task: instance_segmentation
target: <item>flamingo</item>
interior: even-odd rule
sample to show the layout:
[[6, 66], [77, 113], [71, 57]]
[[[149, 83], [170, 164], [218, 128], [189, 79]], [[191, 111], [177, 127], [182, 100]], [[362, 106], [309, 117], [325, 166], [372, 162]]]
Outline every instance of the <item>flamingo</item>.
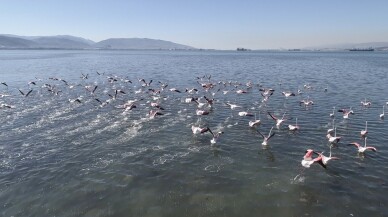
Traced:
[[213, 146], [214, 143], [215, 145], [217, 141], [221, 134], [225, 134], [223, 133], [225, 132], [221, 131], [217, 133], [213, 133], [209, 128], [209, 131], [212, 135], [213, 137], [210, 141]]
[[287, 98], [291, 96], [296, 96], [295, 93], [289, 91], [285, 92], [287, 91], [283, 91], [282, 94]]
[[207, 104], [211, 107], [213, 104], [215, 100], [214, 99], [210, 99], [205, 96], [204, 95], [204, 99], [209, 103]]
[[275, 134], [275, 132], [271, 134], [271, 133], [273, 129], [273, 127], [272, 127], [268, 135], [269, 136], [264, 136], [261, 132], [257, 130], [257, 131], [263, 138], [262, 146], [263, 145], [265, 146], [268, 145], [268, 143], [269, 139], [273, 137]]
[[309, 95], [308, 98], [300, 101], [299, 104], [302, 105], [302, 104], [306, 107], [312, 105], [314, 105], [314, 103], [311, 99], [310, 101]]
[[205, 127], [203, 128], [194, 126], [193, 124], [191, 128], [193, 133], [194, 134], [202, 134], [209, 131], [211, 132], [209, 127]]
[[256, 116], [256, 112], [255, 115], [255, 120], [253, 121], [249, 121], [249, 126], [252, 127], [257, 126], [255, 125], [260, 125], [261, 124], [260, 115], [260, 111], [259, 114], [259, 118], [257, 121]]
[[311, 89], [312, 87], [309, 83], [307, 84], [305, 84], [304, 87], [306, 89]]
[[335, 113], [335, 107], [333, 107], [333, 109], [332, 114], [331, 112], [329, 116], [333, 118], [335, 116], [334, 111]]
[[225, 105], [231, 106], [229, 107], [233, 110], [237, 108], [242, 107], [236, 104], [232, 104], [228, 102], [224, 104], [227, 104]]
[[304, 156], [302, 161], [301, 162], [302, 166], [306, 168], [310, 168], [310, 166], [314, 163], [319, 163], [322, 167], [326, 168], [326, 164], [325, 166], [322, 161], [322, 156], [318, 156], [317, 158], [313, 158], [313, 154], [319, 154], [311, 149], [307, 149], [309, 150], [306, 150], [306, 154]]
[[186, 104], [187, 103], [195, 102], [199, 99], [197, 98], [192, 97], [189, 97], [185, 98], [185, 100]]
[[384, 110], [385, 106], [383, 104], [383, 112], [384, 113], [380, 114], [380, 118], [383, 119], [384, 119], [384, 115], [385, 111]]
[[241, 111], [243, 112], [239, 112], [238, 115], [241, 116], [252, 116], [254, 115], [250, 113], [245, 111]]
[[149, 110], [149, 115], [150, 119], [154, 119], [157, 115], [165, 115], [157, 110], [151, 110], [150, 112]]
[[329, 134], [327, 134], [327, 137], [330, 143], [332, 144], [336, 144], [340, 141], [341, 137], [337, 137], [336, 134], [336, 128], [335, 126], [334, 131], [335, 132], [334, 136], [332, 136]]
[[334, 132], [335, 123], [335, 119], [333, 119], [332, 122], [332, 126], [333, 128], [327, 130], [327, 133], [330, 134], [333, 132]]
[[161, 110], [164, 110], [164, 108], [160, 106], [161, 105], [157, 102], [152, 102], [150, 103], [151, 107], [155, 107]]
[[31, 89], [26, 93], [25, 93], [19, 89], [18, 88], [19, 92], [25, 97], [28, 97], [33, 90]]
[[367, 128], [367, 122], [366, 120], [366, 125], [364, 130], [361, 130], [360, 135], [361, 133], [361, 137], [366, 137], [368, 133]]
[[343, 117], [344, 119], [348, 119], [350, 114], [354, 114], [353, 110], [351, 108], [349, 109], [339, 109], [338, 112], [342, 112], [343, 113]]
[[206, 104], [206, 103], [199, 102], [199, 99], [198, 99], [193, 102], [197, 103], [197, 107], [199, 108], [203, 108]]
[[3, 103], [1, 103], [0, 106], [1, 109], [6, 108], [15, 108], [13, 106]]
[[168, 89], [172, 92], [182, 93], [180, 92], [182, 91], [180, 91], [176, 88], [175, 88]]
[[262, 102], [264, 103], [268, 101], [270, 96], [274, 93], [272, 91], [270, 95], [264, 95], [262, 92], [261, 94], [263, 98]]
[[284, 119], [285, 113], [283, 115], [281, 119], [277, 118], [274, 116], [269, 112], [268, 113], [271, 117], [272, 119], [276, 121], [276, 125], [278, 129], [279, 128], [281, 124], [286, 120]]
[[378, 150], [374, 147], [368, 146], [366, 144], [366, 139], [368, 138], [365, 138], [364, 141], [364, 146], [362, 146], [356, 142], [349, 143], [348, 145], [353, 145], [357, 147], [358, 149], [358, 153], [363, 153], [367, 150], [370, 150], [375, 152]]
[[365, 107], [367, 107], [371, 106], [371, 102], [366, 100], [366, 97], [364, 101], [361, 101], [361, 105]]
[[263, 96], [268, 96], [272, 95], [275, 90], [270, 88], [269, 89], [261, 88], [258, 90], [261, 91]]
[[196, 115], [200, 116], [203, 115], [207, 115], [211, 112], [207, 111], [198, 109], [196, 111]]
[[330, 146], [329, 157], [323, 155], [323, 152], [318, 155], [321, 156], [322, 160], [322, 163], [325, 165], [327, 165], [330, 160], [337, 160], [340, 158], [336, 157], [332, 157], [332, 151], [331, 153], [332, 146]]
[[241, 94], [248, 93], [247, 91], [240, 89], [236, 91], [237, 94]]
[[188, 94], [193, 94], [198, 92], [198, 89], [194, 88], [190, 89], [186, 88], [185, 91], [186, 92], [190, 93]]
[[297, 123], [297, 117], [296, 120], [296, 124], [294, 125], [290, 125], [292, 124], [288, 125], [289, 130], [291, 131], [295, 131], [299, 130], [299, 127]]

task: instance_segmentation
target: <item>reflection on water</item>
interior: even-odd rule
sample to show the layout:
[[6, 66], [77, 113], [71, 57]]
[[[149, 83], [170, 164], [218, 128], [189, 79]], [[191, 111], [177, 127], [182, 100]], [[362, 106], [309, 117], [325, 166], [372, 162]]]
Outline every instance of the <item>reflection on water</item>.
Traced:
[[[1, 108], [0, 145], [0, 189], [1, 215], [6, 216], [260, 216], [382, 216], [386, 213], [387, 171], [386, 158], [387, 124], [379, 118], [383, 104], [388, 101], [386, 88], [388, 63], [386, 53], [323, 53], [251, 52], [247, 53], [225, 52], [141, 51], [0, 51], [0, 81], [9, 84], [0, 86], [0, 94], [11, 95], [0, 98], [0, 104], [13, 105], [12, 109]], [[305, 170], [300, 164], [306, 149], [329, 152], [326, 136], [327, 130], [333, 126], [330, 114], [334, 108], [352, 108], [356, 113], [347, 120], [343, 119], [341, 113], [335, 112], [335, 125], [342, 142], [332, 148], [333, 155], [341, 159], [330, 163], [326, 170], [317, 165]], [[197, 98], [204, 95], [217, 99], [209, 115], [198, 118], [195, 103], [184, 103], [188, 94], [167, 91], [174, 87], [182, 91], [186, 88], [200, 88]], [[237, 112], [244, 111], [256, 113], [262, 124], [256, 128], [267, 134], [275, 122], [267, 115], [269, 111], [276, 116], [287, 115], [286, 123], [278, 129], [274, 128], [275, 135], [266, 146], [262, 146], [262, 137], [247, 124], [255, 117], [240, 117]], [[150, 119], [147, 115], [152, 100], [147, 88], [160, 88], [159, 82], [170, 84], [162, 94], [163, 116]], [[368, 120], [368, 144], [376, 147], [379, 151], [358, 155], [356, 150], [347, 143], [361, 142], [360, 133]], [[210, 144], [211, 134], [193, 135], [190, 128], [193, 124], [210, 127], [215, 132], [224, 131], [215, 145]], [[226, 81], [227, 85], [218, 82], [213, 90], [206, 92], [198, 85], [196, 77], [211, 73], [213, 82]], [[267, 103], [262, 103], [258, 85], [276, 90]], [[126, 112], [115, 107], [135, 98], [140, 100], [135, 109]], [[238, 94], [232, 84], [239, 83], [241, 88], [250, 80], [255, 84], [246, 94]], [[135, 94], [141, 87], [140, 78], [154, 82], [141, 93]], [[57, 96], [40, 87], [47, 83], [61, 91]], [[281, 91], [297, 91], [302, 90], [303, 94], [285, 99]], [[288, 131], [287, 124], [295, 124], [296, 117], [301, 130], [293, 134]], [[30, 96], [22, 98], [17, 89], [34, 89]], [[298, 105], [302, 99], [312, 99], [315, 105], [306, 107]], [[115, 88], [127, 92], [112, 100], [108, 94], [113, 94]], [[365, 97], [373, 103], [370, 108], [361, 107], [360, 103]], [[84, 89], [88, 85], [97, 85], [95, 96]], [[63, 82], [52, 80], [48, 77], [59, 77], [75, 87], [71, 88]], [[226, 102], [241, 105], [242, 107], [231, 111]], [[80, 98], [83, 103], [70, 103], [69, 99]], [[117, 82], [109, 82], [106, 76], [116, 76]], [[95, 98], [110, 102], [103, 107]], [[89, 74], [89, 79], [81, 79], [81, 74]], [[37, 86], [30, 86], [28, 81], [37, 81]], [[133, 83], [125, 82], [119, 78], [129, 79]], [[312, 88], [303, 88], [308, 83]]]

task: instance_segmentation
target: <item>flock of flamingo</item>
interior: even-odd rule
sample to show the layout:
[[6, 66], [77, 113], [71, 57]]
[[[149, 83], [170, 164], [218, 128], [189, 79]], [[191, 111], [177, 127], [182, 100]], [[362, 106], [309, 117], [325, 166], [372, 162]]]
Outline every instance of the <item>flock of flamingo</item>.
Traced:
[[[92, 78], [87, 74], [83, 74], [80, 78], [84, 81], [76, 84], [72, 84], [63, 79], [55, 77], [51, 77], [47, 79], [41, 79], [37, 78], [33, 81], [28, 82], [29, 90], [27, 91], [11, 87], [5, 82], [0, 82], [3, 87], [3, 93], [0, 93], [0, 98], [5, 98], [0, 101], [0, 109], [14, 109], [15, 105], [8, 104], [6, 98], [12, 96], [16, 97], [17, 89], [21, 96], [25, 99], [34, 95], [34, 89], [39, 88], [47, 91], [49, 95], [56, 96], [61, 95], [63, 90], [84, 89], [89, 96], [92, 97], [97, 106], [103, 107], [113, 105], [114, 108], [123, 109], [128, 112], [139, 107], [141, 101], [146, 100], [149, 110], [147, 113], [148, 118], [152, 119], [164, 114], [165, 109], [162, 104], [163, 100], [167, 99], [166, 95], [170, 92], [177, 94], [182, 94], [182, 102], [195, 105], [195, 115], [200, 117], [208, 115], [212, 113], [212, 109], [214, 104], [221, 101], [213, 98], [216, 94], [235, 94], [240, 95], [249, 93], [251, 89], [256, 88], [260, 91], [262, 105], [268, 103], [276, 90], [272, 88], [265, 88], [261, 85], [249, 81], [245, 84], [239, 82], [225, 81], [214, 82], [209, 74], [200, 77], [196, 77], [196, 82], [197, 86], [180, 90], [176, 87], [167, 87], [170, 85], [160, 81], [153, 83], [153, 80], [147, 81], [143, 78], [133, 81], [127, 78], [112, 75], [106, 76], [105, 73], [96, 72], [97, 76], [103, 79], [111, 85], [107, 90], [99, 92], [99, 86], [94, 82], [88, 82]], [[319, 164], [325, 168], [330, 161], [340, 159], [333, 156], [331, 151], [332, 147], [338, 144], [341, 139], [337, 134], [334, 122], [335, 113], [338, 112], [342, 113], [344, 119], [349, 119], [354, 113], [352, 109], [337, 109], [333, 106], [333, 111], [329, 115], [333, 120], [333, 128], [327, 130], [327, 141], [330, 146], [329, 156], [325, 156], [322, 152], [318, 152], [311, 149], [307, 150], [301, 162], [302, 167], [308, 168], [314, 164]], [[256, 118], [256, 114], [252, 114], [249, 110], [244, 111], [240, 104], [228, 102], [221, 102], [232, 110], [240, 110], [237, 115], [250, 118], [248, 126], [255, 129], [260, 137], [263, 139], [261, 145], [268, 146], [275, 133], [272, 129], [275, 127], [279, 129], [288, 119], [285, 112], [281, 117], [276, 117], [273, 113], [268, 112], [269, 117], [274, 120], [274, 125], [267, 134], [258, 130], [258, 126], [262, 124], [261, 120]], [[210, 145], [215, 144], [224, 133], [223, 131], [213, 132], [208, 126], [202, 127], [194, 123], [191, 128], [193, 134], [200, 134], [211, 133]], [[367, 151], [378, 151], [375, 147], [367, 145], [368, 130], [366, 121], [365, 129], [361, 130], [360, 135], [363, 138], [364, 144], [353, 142], [347, 145], [357, 147], [358, 153], [362, 154]], [[297, 92], [287, 91], [283, 91], [282, 95], [287, 99], [304, 93], [300, 88]], [[300, 106], [309, 107], [314, 106], [314, 102], [308, 97], [299, 101]], [[124, 104], [118, 105], [118, 99], [129, 94], [138, 98], [136, 99], [126, 100]], [[287, 126], [289, 131], [295, 132], [300, 130], [297, 117], [295, 119], [295, 125], [291, 124]], [[126, 89], [118, 89], [116, 83], [132, 85], [132, 88], [140, 88], [136, 90]], [[69, 103], [83, 103], [85, 99], [81, 96], [73, 99], [68, 99]], [[365, 99], [360, 105], [367, 107], [372, 104]], [[302, 87], [307, 90], [314, 88], [310, 84], [306, 84]], [[383, 111], [379, 117], [384, 120], [384, 110], [388, 102], [383, 107]], [[329, 88], [325, 87], [322, 91], [327, 92]]]

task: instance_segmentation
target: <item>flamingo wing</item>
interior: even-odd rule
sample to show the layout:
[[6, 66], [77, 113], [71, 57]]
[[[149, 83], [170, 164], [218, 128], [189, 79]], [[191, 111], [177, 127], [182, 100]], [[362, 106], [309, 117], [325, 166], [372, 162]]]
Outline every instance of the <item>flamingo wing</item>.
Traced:
[[264, 140], [265, 137], [258, 129], [257, 131], [263, 138]]
[[272, 119], [276, 121], [277, 120], [279, 119], [274, 116], [269, 112], [268, 113]]
[[366, 149], [376, 152], [378, 150], [376, 148], [372, 147], [366, 147]]
[[273, 133], [269, 136], [267, 140], [269, 140], [271, 138], [275, 135], [275, 132]]
[[347, 144], [350, 145], [354, 145], [358, 148], [362, 146], [361, 145], [355, 142]]
[[324, 165], [322, 161], [322, 157], [320, 154], [320, 156], [312, 160], [315, 162], [319, 164], [324, 168], [326, 169], [326, 165]]

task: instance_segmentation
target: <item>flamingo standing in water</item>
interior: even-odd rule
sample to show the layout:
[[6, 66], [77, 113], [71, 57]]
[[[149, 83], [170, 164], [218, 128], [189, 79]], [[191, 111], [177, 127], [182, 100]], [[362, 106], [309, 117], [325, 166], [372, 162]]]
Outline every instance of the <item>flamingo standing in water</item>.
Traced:
[[269, 136], [264, 136], [261, 132], [257, 130], [257, 131], [263, 138], [262, 146], [263, 145], [265, 146], [268, 145], [269, 138], [270, 140], [275, 134], [275, 132], [271, 134], [271, 133], [273, 129], [273, 127], [272, 127], [268, 135]]
[[364, 146], [362, 146], [356, 142], [349, 143], [348, 145], [353, 145], [357, 147], [358, 151], [358, 153], [363, 153], [367, 150], [370, 150], [375, 152], [378, 150], [374, 147], [368, 146], [366, 144], [366, 139], [368, 138], [365, 138], [364, 141]]
[[366, 137], [368, 133], [367, 128], [367, 122], [366, 120], [366, 125], [364, 130], [361, 130], [360, 135], [361, 133], [361, 137]]

